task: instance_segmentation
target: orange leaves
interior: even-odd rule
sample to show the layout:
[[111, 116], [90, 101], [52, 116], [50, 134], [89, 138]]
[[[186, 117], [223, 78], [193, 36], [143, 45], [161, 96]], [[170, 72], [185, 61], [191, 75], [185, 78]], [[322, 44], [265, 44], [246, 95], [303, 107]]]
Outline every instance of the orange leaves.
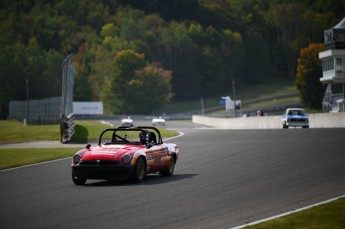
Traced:
[[308, 107], [317, 109], [321, 107], [323, 94], [323, 87], [320, 81], [321, 76], [322, 78], [322, 71], [321, 62], [318, 57], [319, 52], [323, 50], [323, 44], [311, 44], [306, 47], [301, 49], [299, 59], [298, 57], [297, 73], [295, 82], [297, 87], [299, 91], [300, 97], [304, 105]]

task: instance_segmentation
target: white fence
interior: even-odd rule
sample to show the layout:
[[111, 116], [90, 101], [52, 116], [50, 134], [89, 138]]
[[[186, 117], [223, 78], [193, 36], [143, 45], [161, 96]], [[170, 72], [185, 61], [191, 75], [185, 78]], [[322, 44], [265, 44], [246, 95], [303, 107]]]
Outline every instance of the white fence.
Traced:
[[[282, 128], [282, 116], [259, 116], [243, 118], [218, 118], [203, 116], [193, 115], [192, 119], [194, 123], [196, 123], [208, 126], [217, 128], [232, 129], [277, 129]], [[340, 112], [338, 113], [325, 113], [309, 114], [309, 128], [345, 128], [345, 112]]]

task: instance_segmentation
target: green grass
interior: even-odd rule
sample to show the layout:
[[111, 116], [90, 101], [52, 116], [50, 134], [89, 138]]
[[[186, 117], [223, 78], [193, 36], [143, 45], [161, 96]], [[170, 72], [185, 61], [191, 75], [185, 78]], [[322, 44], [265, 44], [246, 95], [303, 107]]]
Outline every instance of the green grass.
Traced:
[[275, 80], [271, 80], [271, 81], [267, 83], [247, 86], [236, 90], [236, 99], [246, 100], [255, 99], [261, 99], [268, 98], [290, 94], [298, 93], [296, 86], [295, 86], [293, 81], [288, 80], [284, 79], [279, 79]]
[[314, 207], [310, 209], [299, 212], [283, 217], [251, 226], [245, 228], [254, 229], [287, 229], [285, 228], [294, 229], [298, 229], [302, 228], [309, 229], [321, 229], [328, 228], [337, 229], [341, 229], [345, 227], [345, 198], [341, 198], [337, 200], [326, 204], [325, 204]]
[[76, 121], [75, 133], [72, 138], [71, 140], [74, 141], [96, 140], [97, 140], [102, 131], [108, 128], [111, 128], [111, 126], [104, 124], [99, 121]]
[[243, 107], [246, 108], [252, 108], [265, 106], [272, 105], [278, 105], [283, 104], [289, 102], [298, 102], [300, 101], [298, 96], [293, 96], [293, 97], [278, 99], [273, 100], [265, 101], [254, 103], [248, 104]]
[[24, 148], [26, 149], [20, 148], [0, 148], [0, 170], [37, 163], [42, 162], [68, 157], [72, 157], [80, 148]]
[[10, 121], [0, 120], [0, 144], [11, 143], [15, 143], [31, 141], [48, 140], [59, 140], [60, 133], [59, 135], [60, 130], [58, 125], [32, 125], [24, 126], [22, 122], [16, 121]]
[[[32, 141], [49, 140], [60, 140], [60, 127], [58, 124], [52, 125], [28, 125], [24, 126], [22, 122], [16, 121], [12, 121], [0, 120], [0, 129], [2, 130], [0, 133], [0, 144], [11, 143], [16, 143]], [[76, 132], [72, 139], [77, 141], [91, 139], [97, 139], [102, 130], [109, 128], [109, 125], [102, 124], [100, 121], [76, 121]]]

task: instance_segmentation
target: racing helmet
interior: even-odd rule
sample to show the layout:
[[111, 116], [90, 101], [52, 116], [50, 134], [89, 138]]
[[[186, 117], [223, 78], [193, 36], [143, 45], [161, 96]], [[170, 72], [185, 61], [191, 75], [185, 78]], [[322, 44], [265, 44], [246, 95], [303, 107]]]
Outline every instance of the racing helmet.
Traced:
[[143, 130], [139, 133], [139, 137], [141, 144], [147, 145], [149, 136], [148, 137], [149, 133], [147, 130]]

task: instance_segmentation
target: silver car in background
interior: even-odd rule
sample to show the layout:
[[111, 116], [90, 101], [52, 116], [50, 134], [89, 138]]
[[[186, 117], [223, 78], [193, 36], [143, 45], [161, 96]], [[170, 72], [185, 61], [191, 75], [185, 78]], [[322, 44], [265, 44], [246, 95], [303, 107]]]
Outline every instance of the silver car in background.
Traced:
[[284, 128], [288, 128], [292, 126], [296, 127], [309, 128], [309, 120], [308, 116], [305, 112], [304, 109], [298, 108], [288, 108], [283, 115], [282, 120], [283, 129]]
[[152, 121], [152, 125], [155, 126], [162, 125], [160, 126], [165, 126], [165, 119], [160, 116], [161, 117], [155, 118], [153, 118]]

